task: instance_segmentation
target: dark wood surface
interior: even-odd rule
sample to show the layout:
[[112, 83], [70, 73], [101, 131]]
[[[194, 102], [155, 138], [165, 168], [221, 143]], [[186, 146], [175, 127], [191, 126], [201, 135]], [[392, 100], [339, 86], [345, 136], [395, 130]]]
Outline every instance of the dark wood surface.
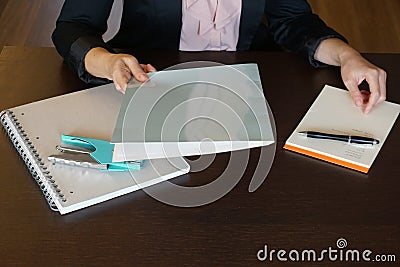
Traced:
[[[396, 123], [368, 175], [283, 150], [284, 142], [306, 112], [324, 84], [343, 87], [337, 67], [314, 69], [304, 60], [296, 55], [282, 52], [202, 53], [156, 52], [136, 52], [142, 62], [152, 62], [159, 70], [183, 61], [210, 60], [225, 63], [258, 62], [265, 94], [275, 116], [278, 136], [277, 151], [272, 169], [263, 185], [255, 193], [248, 193], [248, 187], [252, 173], [258, 161], [259, 149], [252, 150], [249, 165], [243, 178], [229, 194], [212, 204], [196, 208], [177, 208], [160, 203], [141, 191], [132, 193], [64, 216], [50, 210], [39, 189], [3, 130], [0, 139], [0, 265], [93, 266], [154, 266], [285, 265], [276, 261], [259, 263], [256, 253], [267, 244], [270, 249], [311, 249], [320, 250], [336, 246], [337, 239], [346, 238], [349, 249], [370, 249], [375, 254], [396, 254], [398, 263], [367, 264], [373, 266], [397, 266], [400, 259], [400, 159], [398, 152], [400, 145], [400, 123]], [[0, 57], [0, 110], [26, 103], [86, 88], [63, 63], [53, 48], [4, 47]], [[388, 71], [388, 100], [400, 103], [400, 54], [368, 54], [364, 56]], [[208, 170], [175, 178], [177, 184], [189, 186], [206, 183], [218, 177], [230, 156], [222, 153]], [[352, 266], [357, 264], [325, 261], [321, 263], [303, 262], [298, 266]]]

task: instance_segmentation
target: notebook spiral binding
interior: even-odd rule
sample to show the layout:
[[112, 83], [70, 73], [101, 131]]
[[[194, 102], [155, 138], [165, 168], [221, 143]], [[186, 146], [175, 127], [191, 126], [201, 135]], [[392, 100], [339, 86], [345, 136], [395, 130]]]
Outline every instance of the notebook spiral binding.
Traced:
[[9, 110], [5, 110], [0, 113], [1, 124], [2, 124], [14, 146], [24, 161], [30, 172], [42, 191], [50, 207], [54, 211], [59, 211], [54, 201], [54, 197], [57, 198], [63, 202], [67, 201], [65, 197], [62, 193], [42, 159], [38, 153], [30, 139], [13, 112]]

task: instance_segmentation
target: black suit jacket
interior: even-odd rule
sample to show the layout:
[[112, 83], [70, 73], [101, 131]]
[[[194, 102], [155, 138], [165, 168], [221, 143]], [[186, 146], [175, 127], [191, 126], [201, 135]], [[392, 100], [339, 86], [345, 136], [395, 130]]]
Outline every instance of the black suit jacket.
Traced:
[[[65, 0], [53, 36], [53, 41], [58, 51], [72, 68], [76, 70], [81, 79], [90, 83], [102, 83], [106, 80], [94, 78], [85, 71], [83, 61], [86, 54], [92, 47], [103, 47], [111, 51], [115, 48], [130, 49], [135, 48], [158, 49], [169, 49], [178, 50], [182, 23], [182, 0], [125, 0], [124, 3], [120, 29], [114, 38], [107, 43], [103, 41], [102, 36], [107, 29], [107, 22], [114, 0]], [[335, 37], [345, 40], [342, 36], [327, 26], [317, 15], [313, 14], [306, 0], [242, 0], [242, 9], [237, 50], [259, 49], [266, 47], [266, 41], [269, 32], [277, 44], [287, 49], [304, 55], [312, 65], [317, 66], [322, 65], [314, 59], [314, 53], [322, 40]]]

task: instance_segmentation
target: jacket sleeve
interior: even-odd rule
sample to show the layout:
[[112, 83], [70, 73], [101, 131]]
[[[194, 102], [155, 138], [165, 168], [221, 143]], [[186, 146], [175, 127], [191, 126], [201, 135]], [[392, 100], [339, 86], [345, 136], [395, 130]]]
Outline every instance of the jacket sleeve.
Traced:
[[56, 49], [70, 67], [76, 71], [80, 79], [87, 83], [96, 84], [102, 84], [110, 81], [92, 76], [86, 70], [84, 64], [84, 59], [89, 50], [95, 47], [102, 47], [113, 53], [112, 48], [104, 42], [102, 36], [107, 31], [107, 21], [113, 5], [113, 0], [65, 0], [64, 4], [56, 24], [56, 28], [51, 36]]
[[299, 53], [308, 59], [311, 65], [315, 67], [324, 66], [324, 64], [314, 59], [314, 55], [319, 44], [324, 40], [330, 38], [338, 38], [346, 42], [348, 41], [341, 35], [325, 24], [317, 15], [313, 14], [311, 8], [306, 0], [266, 0], [266, 6], [265, 10], [268, 21], [269, 28], [273, 36], [275, 41], [278, 45], [282, 46], [291, 51]]

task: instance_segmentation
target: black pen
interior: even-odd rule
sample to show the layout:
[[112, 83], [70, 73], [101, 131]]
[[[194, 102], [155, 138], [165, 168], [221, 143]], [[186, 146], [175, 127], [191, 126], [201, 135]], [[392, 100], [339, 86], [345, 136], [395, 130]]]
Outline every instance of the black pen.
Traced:
[[379, 140], [372, 138], [360, 136], [350, 135], [342, 135], [325, 133], [313, 131], [303, 131], [298, 133], [299, 134], [308, 138], [325, 139], [340, 141], [346, 142], [350, 144], [351, 144], [374, 145], [379, 144]]

